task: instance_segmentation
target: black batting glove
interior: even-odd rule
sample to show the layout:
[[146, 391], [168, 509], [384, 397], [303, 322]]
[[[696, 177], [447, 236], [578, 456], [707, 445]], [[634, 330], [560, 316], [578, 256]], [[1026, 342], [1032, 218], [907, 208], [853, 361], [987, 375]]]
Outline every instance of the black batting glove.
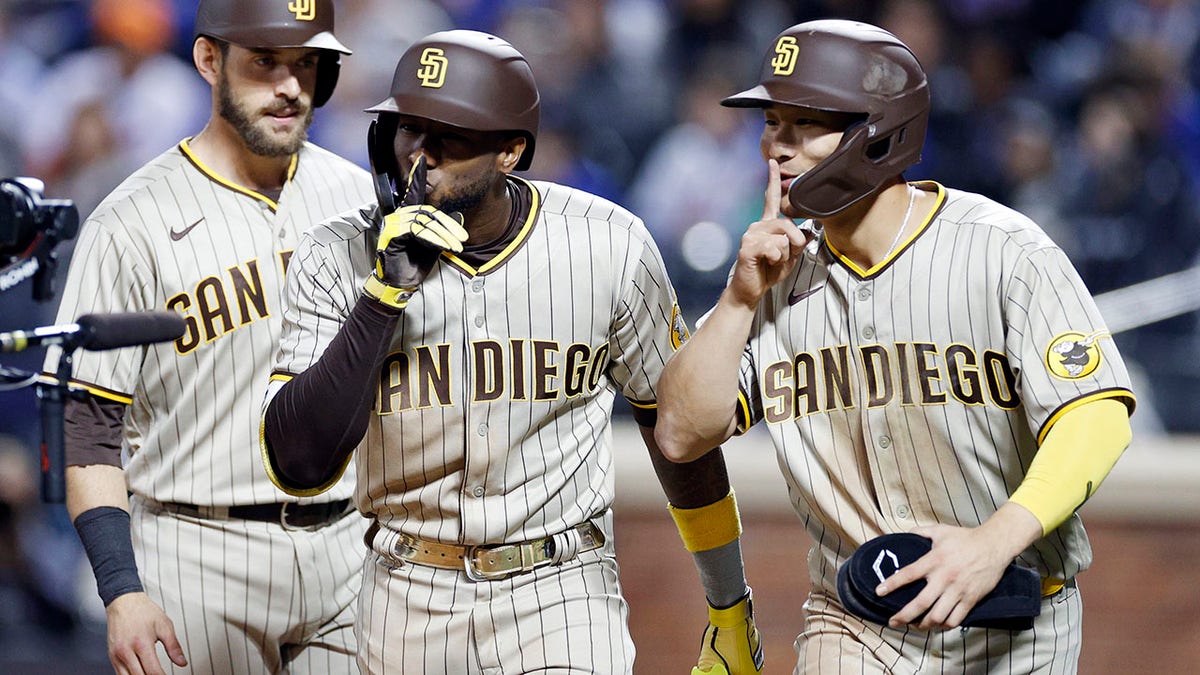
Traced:
[[420, 157], [412, 168], [402, 206], [394, 212], [384, 216], [382, 229], [378, 241], [375, 273], [367, 278], [364, 288], [367, 294], [384, 304], [402, 310], [419, 285], [428, 276], [442, 251], [462, 252], [469, 233], [463, 228], [460, 214], [447, 214], [432, 206], [425, 204], [426, 168], [424, 157]]

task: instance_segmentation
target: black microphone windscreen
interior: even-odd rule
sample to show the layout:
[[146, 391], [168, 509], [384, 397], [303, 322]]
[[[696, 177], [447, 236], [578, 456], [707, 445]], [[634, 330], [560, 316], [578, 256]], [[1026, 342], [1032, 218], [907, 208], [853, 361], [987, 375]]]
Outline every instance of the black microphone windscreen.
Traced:
[[90, 314], [79, 317], [76, 321], [85, 335], [79, 344], [81, 348], [94, 351], [171, 341], [183, 335], [186, 327], [183, 317], [179, 313], [168, 311], [141, 312], [105, 314]]

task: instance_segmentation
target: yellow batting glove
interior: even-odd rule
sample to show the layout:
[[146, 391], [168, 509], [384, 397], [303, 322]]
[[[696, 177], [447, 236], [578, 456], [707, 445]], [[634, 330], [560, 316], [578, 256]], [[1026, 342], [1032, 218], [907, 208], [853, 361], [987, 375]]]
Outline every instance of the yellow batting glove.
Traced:
[[[469, 235], [460, 221], [459, 214], [450, 215], [432, 206], [421, 204], [405, 206], [385, 216], [376, 249], [381, 253], [387, 250], [392, 244], [394, 239], [402, 239], [408, 236], [415, 237], [420, 243], [432, 248], [458, 253], [462, 252]], [[377, 261], [377, 273], [383, 275], [383, 269]]]
[[726, 609], [708, 608], [709, 623], [704, 632], [697, 666], [692, 669], [692, 675], [740, 675], [761, 674], [764, 662], [760, 635], [754, 622], [751, 596], [749, 592], [741, 601]]
[[384, 304], [401, 309], [405, 307], [408, 299], [432, 270], [442, 251], [461, 253], [469, 235], [460, 221], [432, 206], [418, 204], [403, 207], [385, 216], [377, 245], [376, 268], [365, 287], [367, 293]]

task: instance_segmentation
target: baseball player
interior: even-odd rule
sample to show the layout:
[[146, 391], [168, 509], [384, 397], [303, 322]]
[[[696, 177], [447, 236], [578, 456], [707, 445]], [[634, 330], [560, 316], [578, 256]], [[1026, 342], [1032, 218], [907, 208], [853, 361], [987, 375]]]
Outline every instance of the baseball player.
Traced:
[[[1074, 672], [1080, 651], [1080, 598], [1074, 577], [1092, 561], [1088, 540], [1075, 511], [1097, 488], [1130, 440], [1128, 416], [1135, 405], [1125, 368], [1086, 289], [1062, 251], [1028, 218], [984, 197], [929, 182], [907, 183], [902, 171], [918, 161], [930, 108], [926, 76], [910, 50], [887, 31], [861, 23], [824, 19], [792, 26], [778, 36], [766, 55], [759, 85], [722, 101], [726, 106], [760, 108], [765, 119], [760, 148], [769, 168], [764, 214], [747, 229], [726, 288], [691, 339], [670, 362], [659, 384], [658, 445], [672, 459], [687, 460], [765, 420], [795, 507], [815, 545], [808, 560], [812, 587], [798, 644], [798, 673]], [[838, 569], [861, 544], [880, 535], [910, 531], [931, 539], [933, 549], [874, 589], [882, 596], [917, 580], [925, 587], [884, 625], [864, 622], [840, 605], [834, 586]], [[1033, 629], [1022, 632], [977, 628], [953, 630], [1013, 560], [1040, 573], [1044, 598]], [[1086, 345], [1087, 356], [1064, 364], [1061, 344]]]
[[[187, 332], [173, 343], [75, 355], [74, 384], [89, 395], [67, 408], [67, 506], [92, 564], [107, 613], [109, 656], [117, 673], [159, 673], [173, 665], [197, 673], [356, 673], [353, 614], [362, 556], [356, 544], [367, 524], [352, 511], [352, 482], [343, 481], [317, 499], [298, 499], [275, 488], [263, 469], [257, 449], [259, 411], [281, 327], [283, 277], [302, 230], [371, 196], [369, 173], [305, 141], [313, 110], [330, 98], [342, 55], [351, 53], [334, 36], [333, 4], [328, 0], [203, 0], [199, 3], [193, 52], [195, 66], [212, 87], [212, 115], [204, 129], [145, 165], [108, 196], [83, 226], [58, 312], [65, 323], [84, 313], [173, 310], [185, 317]], [[58, 354], [48, 354], [46, 369], [53, 373]]]
[[397, 64], [389, 98], [367, 111], [378, 114], [368, 138], [379, 201], [309, 231], [297, 250], [287, 284], [284, 334], [263, 413], [263, 460], [281, 489], [313, 496], [336, 482], [356, 451], [358, 508], [372, 519], [358, 612], [359, 664], [367, 673], [631, 672], [634, 653], [615, 560], [611, 512], [614, 493], [610, 421], [617, 392], [632, 402], [687, 547], [694, 552], [711, 607], [698, 672], [760, 672], [762, 657], [741, 562], [737, 513], [719, 450], [691, 464], [670, 465], [654, 447], [655, 383], [665, 361], [687, 334], [659, 253], [640, 219], [609, 201], [569, 187], [515, 177], [532, 162], [539, 116], [539, 95], [526, 59], [507, 42], [486, 33], [458, 30], [431, 34], [411, 45]]

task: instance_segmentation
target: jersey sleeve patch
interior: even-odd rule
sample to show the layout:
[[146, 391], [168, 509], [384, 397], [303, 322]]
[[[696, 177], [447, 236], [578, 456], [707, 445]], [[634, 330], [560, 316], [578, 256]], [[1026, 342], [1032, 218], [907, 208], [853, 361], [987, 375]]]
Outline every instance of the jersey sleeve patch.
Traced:
[[1046, 350], [1044, 360], [1047, 370], [1055, 377], [1065, 380], [1076, 380], [1090, 375], [1100, 368], [1104, 359], [1098, 341], [1103, 338], [1111, 338], [1109, 331], [1098, 331], [1088, 334], [1071, 331], [1054, 336]]
[[681, 347], [690, 337], [689, 331], [678, 304], [677, 303], [672, 306], [671, 327], [670, 340], [674, 350], [678, 351]]

